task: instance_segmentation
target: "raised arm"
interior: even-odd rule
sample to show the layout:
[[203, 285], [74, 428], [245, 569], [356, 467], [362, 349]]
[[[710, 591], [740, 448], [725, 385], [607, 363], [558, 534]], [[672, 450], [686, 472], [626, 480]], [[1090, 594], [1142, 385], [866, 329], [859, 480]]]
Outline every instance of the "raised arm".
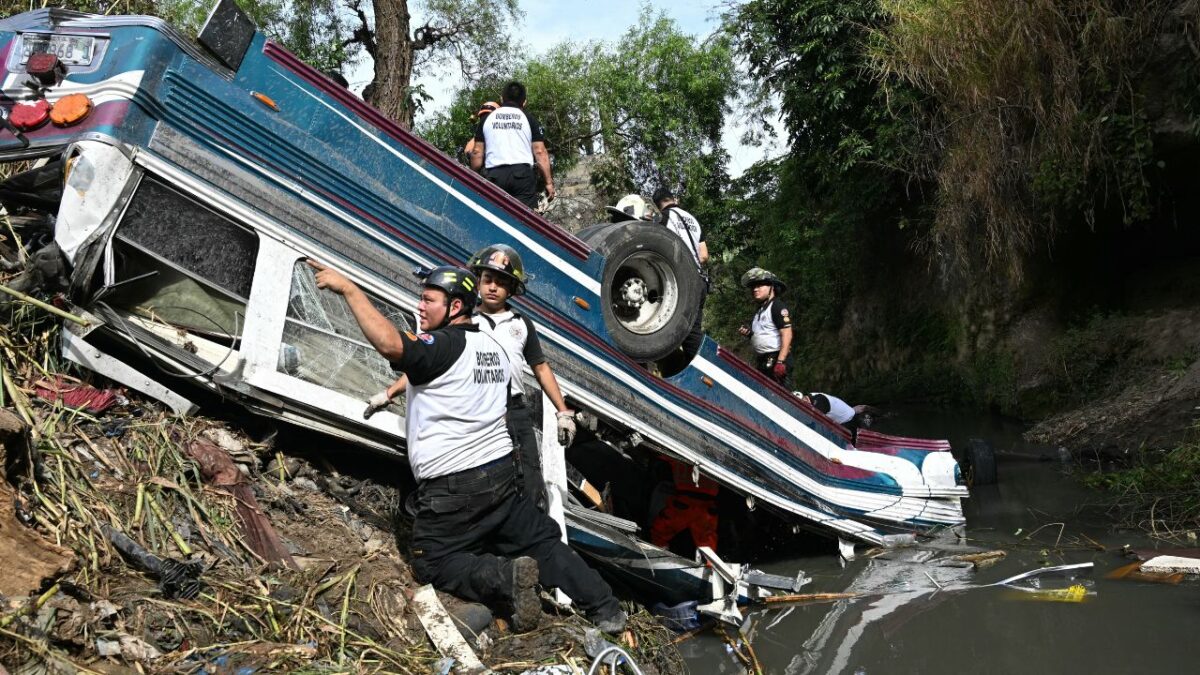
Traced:
[[316, 280], [318, 288], [329, 290], [343, 296], [368, 342], [387, 360], [394, 363], [400, 360], [403, 353], [403, 342], [397, 329], [370, 301], [366, 294], [351, 281], [339, 272], [310, 259], [306, 263], [316, 271]]

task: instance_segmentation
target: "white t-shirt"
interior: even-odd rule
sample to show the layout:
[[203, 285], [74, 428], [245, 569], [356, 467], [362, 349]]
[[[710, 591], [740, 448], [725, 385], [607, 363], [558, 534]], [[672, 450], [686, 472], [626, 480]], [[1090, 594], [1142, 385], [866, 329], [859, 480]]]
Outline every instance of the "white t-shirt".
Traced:
[[781, 347], [781, 337], [780, 332], [772, 317], [772, 309], [775, 301], [771, 300], [761, 306], [754, 316], [751, 325], [751, 344], [755, 352], [759, 354], [778, 352]]
[[492, 314], [477, 312], [472, 319], [482, 332], [490, 335], [498, 341], [505, 350], [512, 366], [511, 395], [524, 395], [523, 374], [526, 366], [536, 366], [546, 361], [536, 330], [526, 317], [511, 310], [507, 310]]
[[705, 241], [702, 229], [697, 219], [685, 210], [675, 205], [668, 205], [664, 212], [665, 226], [680, 237], [684, 242], [686, 248], [693, 257], [698, 268], [702, 268], [699, 256], [699, 245]]
[[844, 401], [837, 397], [819, 392], [814, 392], [813, 396], [820, 394], [824, 396], [828, 399], [830, 406], [830, 410], [826, 414], [830, 419], [839, 424], [844, 424], [852, 419], [856, 414], [854, 409]]
[[469, 324], [452, 326], [425, 334], [403, 333], [404, 351], [402, 358], [392, 366], [408, 375], [406, 428], [408, 457], [414, 476], [421, 481], [483, 465], [512, 453], [512, 444], [505, 422], [511, 365], [504, 349], [495, 339]]
[[491, 113], [479, 124], [475, 138], [485, 143], [484, 167], [488, 169], [500, 166], [520, 164], [532, 166], [534, 162], [531, 143], [544, 140], [542, 130], [535, 120], [520, 107], [502, 106]]

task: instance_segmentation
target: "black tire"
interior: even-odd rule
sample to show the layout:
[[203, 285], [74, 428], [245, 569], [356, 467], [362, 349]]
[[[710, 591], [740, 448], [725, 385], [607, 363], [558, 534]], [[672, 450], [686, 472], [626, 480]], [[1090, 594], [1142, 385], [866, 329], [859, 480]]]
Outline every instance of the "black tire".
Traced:
[[968, 441], [966, 457], [970, 477], [969, 484], [973, 486], [996, 484], [997, 480], [997, 470], [995, 453], [990, 444], [983, 439], [973, 438]]
[[578, 237], [606, 257], [602, 277], [602, 310], [605, 323], [614, 344], [629, 357], [639, 362], [656, 361], [669, 355], [681, 345], [695, 322], [702, 291], [702, 283], [692, 257], [679, 237], [663, 227], [640, 221], [630, 221], [588, 227], [578, 233]]

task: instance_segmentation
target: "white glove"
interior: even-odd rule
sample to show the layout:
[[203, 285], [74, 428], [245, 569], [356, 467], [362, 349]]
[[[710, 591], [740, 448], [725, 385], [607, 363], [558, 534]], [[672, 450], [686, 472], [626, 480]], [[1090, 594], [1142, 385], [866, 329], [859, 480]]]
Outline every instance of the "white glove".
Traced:
[[565, 447], [570, 446], [576, 434], [577, 429], [574, 419], [575, 411], [567, 410], [556, 413], [558, 432], [558, 442]]
[[386, 390], [374, 395], [368, 400], [368, 404], [363, 413], [363, 418], [368, 419], [377, 412], [387, 406], [391, 402]]

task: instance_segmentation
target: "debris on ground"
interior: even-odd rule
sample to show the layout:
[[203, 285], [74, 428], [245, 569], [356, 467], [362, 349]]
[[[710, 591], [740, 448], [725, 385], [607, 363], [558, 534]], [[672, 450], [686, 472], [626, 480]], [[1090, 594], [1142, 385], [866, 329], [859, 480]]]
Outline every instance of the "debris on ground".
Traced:
[[43, 378], [34, 384], [34, 394], [44, 400], [61, 402], [64, 407], [77, 409], [81, 408], [94, 414], [103, 412], [119, 402], [120, 392], [115, 389], [98, 389], [81, 383], [73, 378], [69, 378], [63, 375], [56, 375], [52, 378]]
[[[158, 404], [130, 394], [101, 407], [67, 398], [68, 391], [106, 391], [104, 384], [59, 373], [56, 319], [27, 304], [16, 301], [3, 310], [7, 330], [0, 332], [0, 435], [4, 455], [0, 467], [0, 551], [7, 569], [0, 579], [0, 669], [87, 672], [115, 670], [213, 672], [322, 670], [411, 673], [462, 672], [429, 641], [413, 605], [416, 585], [404, 555], [408, 534], [400, 488], [339, 472], [324, 455], [304, 447], [310, 461], [214, 419], [175, 417]], [[586, 620], [546, 602], [549, 618], [538, 631], [516, 636], [481, 607], [441, 594], [437, 595], [483, 665], [506, 673], [557, 667], [587, 672], [592, 662], [585, 649]], [[669, 632], [647, 613], [628, 606], [638, 647], [628, 652], [644, 673], [674, 673], [686, 670]], [[319, 447], [330, 440], [308, 434], [305, 443]], [[61, 395], [38, 395], [39, 387]]]

